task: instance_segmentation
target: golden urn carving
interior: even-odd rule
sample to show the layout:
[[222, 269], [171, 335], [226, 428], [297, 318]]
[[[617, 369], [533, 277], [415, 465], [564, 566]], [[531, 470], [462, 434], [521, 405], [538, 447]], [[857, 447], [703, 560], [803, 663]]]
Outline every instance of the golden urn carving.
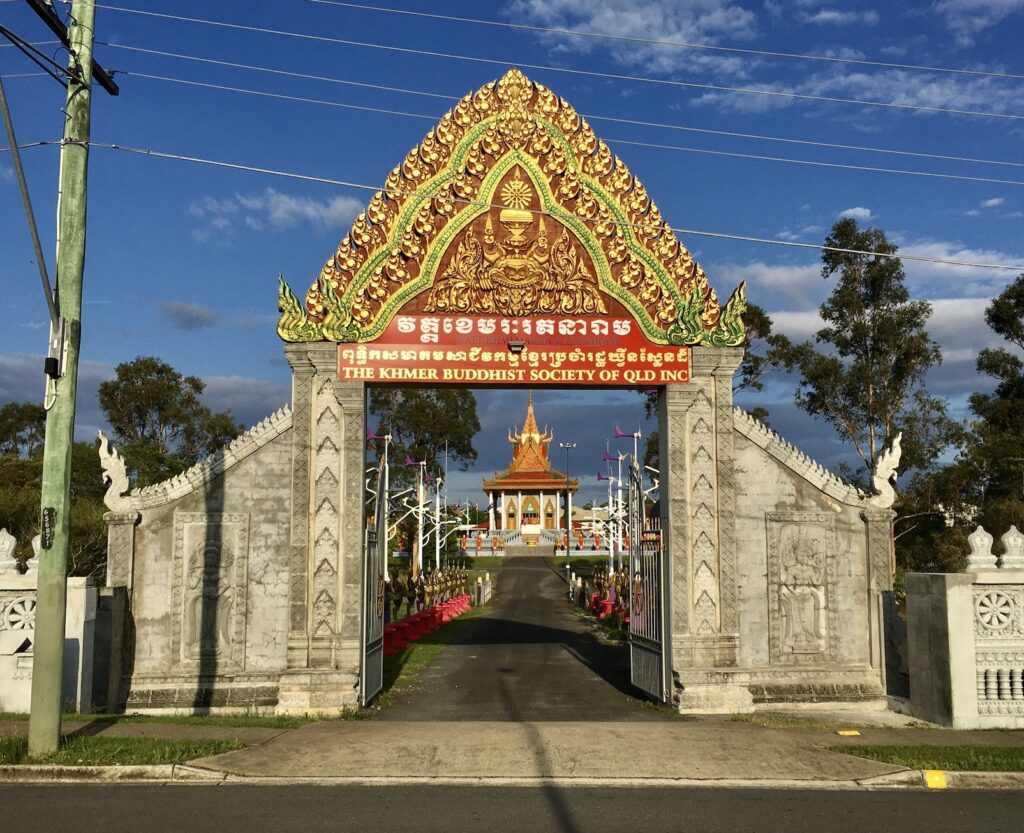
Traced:
[[[532, 204], [539, 201], [532, 185], [517, 165], [506, 179], [500, 190], [503, 205], [497, 215], [500, 232], [496, 235], [492, 209], [484, 215], [482, 235], [475, 230], [478, 222], [470, 225], [451, 245], [455, 253], [429, 293], [424, 309], [429, 312], [453, 312], [521, 316], [535, 313], [556, 314], [604, 314], [608, 310], [601, 297], [594, 271], [580, 245], [565, 227], [550, 218], [546, 220]], [[556, 225], [558, 238], [552, 247], [548, 234], [548, 223]]]

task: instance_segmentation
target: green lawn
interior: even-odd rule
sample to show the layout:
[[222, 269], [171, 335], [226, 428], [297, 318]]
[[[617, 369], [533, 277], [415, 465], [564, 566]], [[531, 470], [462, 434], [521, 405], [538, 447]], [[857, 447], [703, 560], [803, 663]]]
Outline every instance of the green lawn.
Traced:
[[912, 769], [926, 769], [956, 771], [1024, 772], [1024, 747], [928, 746], [888, 746], [856, 745], [830, 746], [833, 751], [882, 762], [905, 766]]
[[88, 736], [64, 737], [59, 751], [55, 754], [39, 760], [28, 760], [28, 738], [24, 736], [0, 737], [0, 764], [18, 764], [37, 763], [79, 766], [100, 765], [140, 765], [173, 764], [243, 748], [246, 744], [239, 741], [217, 740], [190, 740], [184, 741], [147, 738], [119, 738]]
[[[147, 723], [156, 723], [180, 725], [207, 725], [233, 727], [246, 727], [292, 729], [314, 721], [334, 719], [358, 719], [358, 709], [347, 710], [341, 715], [293, 715], [271, 716], [245, 715], [159, 715], [137, 714], [87, 714], [67, 713], [62, 716], [62, 722]], [[0, 713], [0, 720], [10, 720], [27, 721], [30, 717], [26, 714], [10, 713]]]

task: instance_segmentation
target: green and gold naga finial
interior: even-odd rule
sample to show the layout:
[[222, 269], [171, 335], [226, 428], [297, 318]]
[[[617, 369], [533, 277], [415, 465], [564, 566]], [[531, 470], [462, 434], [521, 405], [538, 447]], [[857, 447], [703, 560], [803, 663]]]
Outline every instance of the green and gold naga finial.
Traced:
[[278, 299], [278, 308], [281, 315], [277, 325], [277, 331], [280, 338], [287, 342], [310, 342], [320, 340], [322, 336], [318, 325], [310, 321], [302, 304], [284, 280], [283, 276], [279, 274]]

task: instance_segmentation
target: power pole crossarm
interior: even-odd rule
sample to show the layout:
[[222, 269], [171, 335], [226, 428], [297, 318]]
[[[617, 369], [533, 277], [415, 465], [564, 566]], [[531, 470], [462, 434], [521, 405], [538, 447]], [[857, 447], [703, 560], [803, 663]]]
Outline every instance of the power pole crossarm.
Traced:
[[56, 752], [60, 741], [62, 670], [66, 608], [66, 581], [70, 504], [70, 481], [81, 326], [82, 289], [86, 239], [86, 206], [92, 70], [95, 0], [74, 0], [70, 33], [70, 77], [67, 93], [65, 133], [61, 159], [62, 180], [58, 211], [57, 304], [67, 328], [65, 373], [52, 381], [52, 404], [47, 410], [41, 494], [42, 515], [29, 739], [29, 756], [40, 757]]

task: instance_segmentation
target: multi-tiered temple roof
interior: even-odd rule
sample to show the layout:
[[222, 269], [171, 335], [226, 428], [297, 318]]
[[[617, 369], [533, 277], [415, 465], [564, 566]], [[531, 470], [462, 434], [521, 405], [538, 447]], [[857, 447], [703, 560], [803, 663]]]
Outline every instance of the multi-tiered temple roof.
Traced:
[[[526, 417], [520, 431], [509, 431], [508, 440], [513, 447], [513, 457], [508, 469], [496, 474], [494, 478], [484, 480], [484, 492], [552, 492], [564, 491], [567, 486], [566, 473], [553, 469], [549, 457], [549, 448], [554, 436], [547, 428], [542, 432], [536, 420], [531, 392], [529, 397]], [[576, 478], [568, 480], [568, 488], [575, 494], [580, 481]]]

